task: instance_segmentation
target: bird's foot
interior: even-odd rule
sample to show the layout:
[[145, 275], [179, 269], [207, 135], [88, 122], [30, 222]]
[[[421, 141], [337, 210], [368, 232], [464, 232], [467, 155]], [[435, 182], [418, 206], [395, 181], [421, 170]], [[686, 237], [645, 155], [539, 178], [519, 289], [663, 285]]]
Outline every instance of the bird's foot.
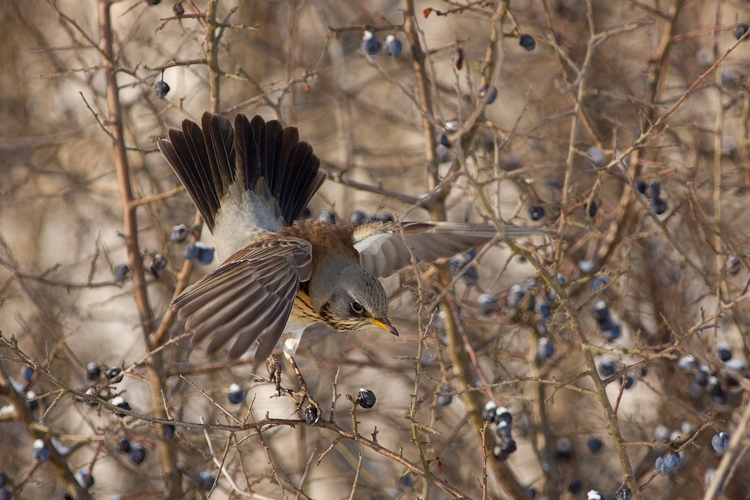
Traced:
[[281, 384], [282, 364], [278, 356], [272, 354], [267, 358], [266, 363], [267, 368], [269, 375], [270, 381], [275, 384], [276, 391], [278, 396], [281, 396], [282, 390], [285, 392], [291, 392], [286, 389], [282, 388]]
[[[298, 410], [303, 419], [309, 423], [313, 423], [317, 422], [322, 414], [322, 409], [318, 402], [314, 400], [294, 358], [290, 356], [287, 356], [300, 385], [300, 390], [292, 395], [299, 397], [298, 404]], [[309, 403], [309, 406], [303, 410], [302, 409], [305, 403]]]

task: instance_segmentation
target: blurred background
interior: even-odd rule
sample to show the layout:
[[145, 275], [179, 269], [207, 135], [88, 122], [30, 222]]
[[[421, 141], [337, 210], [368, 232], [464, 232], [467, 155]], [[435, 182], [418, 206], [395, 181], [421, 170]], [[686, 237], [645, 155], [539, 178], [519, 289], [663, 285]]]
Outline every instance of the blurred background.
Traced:
[[[585, 498], [590, 489], [607, 498], [750, 498], [745, 429], [748, 311], [749, 55], [747, 1], [624, 0], [434, 1], [283, 0], [275, 1], [154, 0], [104, 1], [2, 1], [0, 72], [0, 329], [6, 342], [0, 344], [0, 395], [0, 488], [13, 498], [58, 498], [69, 484], [64, 471], [96, 479], [86, 491], [94, 498], [205, 498], [216, 483], [210, 498], [453, 498]], [[328, 424], [305, 424], [290, 397], [277, 397], [273, 385], [252, 375], [252, 355], [233, 363], [189, 343], [183, 325], [166, 313], [176, 291], [211, 271], [218, 263], [186, 263], [182, 252], [193, 237], [212, 248], [211, 234], [196, 227], [195, 208], [156, 147], [156, 138], [207, 111], [255, 114], [299, 127], [301, 139], [312, 144], [330, 178], [310, 205], [310, 215], [349, 225], [354, 211], [409, 220], [444, 219], [540, 227], [545, 233], [508, 244], [499, 243], [434, 267], [411, 268], [384, 281], [399, 339], [377, 331], [307, 334], [296, 358]], [[119, 395], [141, 417], [113, 417], [111, 410], [73, 396], [87, 391], [113, 404]], [[105, 42], [113, 44], [118, 94], [106, 83]], [[123, 142], [114, 142], [110, 98], [120, 101]], [[58, 450], [59, 468], [32, 450], [36, 438]], [[369, 410], [350, 402], [363, 387], [374, 392], [378, 403]], [[123, 224], [123, 186], [132, 190], [133, 225]], [[127, 147], [128, 176], [118, 179], [117, 144]], [[169, 428], [153, 418], [218, 424], [207, 430], [178, 424]], [[29, 401], [25, 414], [7, 394], [7, 386]], [[125, 239], [135, 227], [139, 247], [129, 254]], [[494, 403], [514, 416], [508, 427], [493, 409]], [[284, 386], [295, 387], [295, 377], [285, 364]], [[239, 429], [266, 418], [281, 419], [276, 423]], [[366, 29], [381, 43], [363, 45]], [[134, 296], [140, 281], [148, 307]], [[353, 407], [361, 439], [351, 433]], [[29, 372], [29, 358], [46, 374]], [[110, 11], [111, 33], [102, 27]]]

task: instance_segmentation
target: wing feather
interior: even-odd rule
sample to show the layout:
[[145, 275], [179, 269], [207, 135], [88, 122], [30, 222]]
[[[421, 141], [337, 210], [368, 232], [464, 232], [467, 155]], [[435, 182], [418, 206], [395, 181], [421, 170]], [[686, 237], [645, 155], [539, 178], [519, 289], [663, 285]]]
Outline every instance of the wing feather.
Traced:
[[199, 342], [212, 334], [207, 351], [212, 354], [217, 351], [232, 338], [237, 338], [229, 353], [230, 358], [237, 358], [250, 347], [255, 340], [262, 336], [260, 351], [270, 353], [280, 338], [289, 316], [300, 282], [310, 279], [312, 262], [312, 247], [308, 241], [294, 237], [281, 238], [275, 237], [258, 241], [232, 256], [226, 263], [189, 288], [173, 302], [172, 307], [177, 310], [180, 317], [187, 317], [186, 328], [195, 331], [193, 342]]

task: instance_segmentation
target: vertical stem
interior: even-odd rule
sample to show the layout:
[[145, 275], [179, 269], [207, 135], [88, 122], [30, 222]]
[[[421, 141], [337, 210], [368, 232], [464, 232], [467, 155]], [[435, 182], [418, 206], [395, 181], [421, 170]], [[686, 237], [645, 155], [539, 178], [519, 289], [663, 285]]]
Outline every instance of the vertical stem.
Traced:
[[[150, 335], [154, 328], [153, 313], [149, 304], [143, 267], [138, 240], [138, 230], [136, 214], [136, 205], [132, 204], [133, 199], [129, 167], [125, 145], [123, 122], [117, 82], [111, 16], [111, 0], [98, 0], [98, 7], [100, 50], [104, 56], [103, 63], [106, 77], [108, 114], [108, 120], [113, 138], [113, 151], [121, 201], [125, 239], [135, 298], [147, 347], [151, 348]], [[177, 467], [176, 452], [171, 442], [161, 437], [157, 446], [164, 477], [164, 497], [173, 500], [183, 499], [181, 475]], [[149, 387], [155, 416], [159, 418], [168, 418], [162, 402], [165, 391], [161, 353], [153, 354], [147, 367]]]
[[209, 111], [215, 113], [218, 111], [220, 102], [220, 89], [219, 80], [221, 75], [218, 63], [218, 44], [215, 43], [216, 37], [216, 13], [218, 0], [209, 0], [206, 9], [206, 20], [207, 20], [205, 37], [207, 50], [207, 61], [209, 69], [209, 80], [210, 92]]
[[403, 0], [404, 20], [404, 31], [412, 51], [413, 68], [415, 73], [416, 83], [421, 115], [423, 135], [425, 147], [427, 178], [428, 190], [432, 190], [439, 184], [438, 167], [438, 161], [436, 153], [436, 129], [434, 123], [434, 112], [432, 98], [429, 89], [429, 81], [426, 64], [426, 55], [420, 42], [415, 9], [414, 0]]

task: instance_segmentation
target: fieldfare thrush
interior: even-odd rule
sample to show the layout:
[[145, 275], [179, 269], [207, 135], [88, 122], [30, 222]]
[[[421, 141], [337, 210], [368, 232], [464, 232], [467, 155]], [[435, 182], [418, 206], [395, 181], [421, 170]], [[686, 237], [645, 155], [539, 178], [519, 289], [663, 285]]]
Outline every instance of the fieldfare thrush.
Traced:
[[[486, 243], [497, 236], [495, 226], [444, 222], [372, 222], [353, 227], [344, 227], [317, 220], [298, 220], [326, 176], [309, 143], [300, 141], [297, 127], [284, 127], [278, 122], [237, 114], [233, 123], [223, 115], [204, 113], [201, 126], [187, 119], [182, 124], [182, 130], [169, 130], [168, 139], [159, 139], [158, 146], [186, 189], [214, 237], [220, 266], [184, 291], [172, 304], [180, 318], [187, 318], [185, 329], [194, 331], [193, 343], [213, 335], [206, 351], [213, 353], [236, 336], [228, 357], [236, 359], [260, 339], [255, 356], [255, 366], [270, 355], [284, 332], [287, 336], [283, 350], [290, 359], [294, 355], [304, 329], [320, 322], [337, 331], [351, 331], [376, 326], [398, 336], [397, 331], [389, 319], [387, 297], [378, 277], [387, 277], [415, 261], [432, 262]], [[503, 237], [514, 237], [540, 232], [535, 228], [505, 227]]]

